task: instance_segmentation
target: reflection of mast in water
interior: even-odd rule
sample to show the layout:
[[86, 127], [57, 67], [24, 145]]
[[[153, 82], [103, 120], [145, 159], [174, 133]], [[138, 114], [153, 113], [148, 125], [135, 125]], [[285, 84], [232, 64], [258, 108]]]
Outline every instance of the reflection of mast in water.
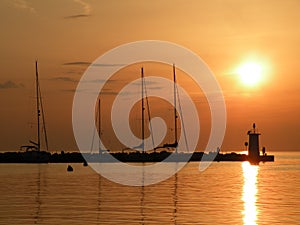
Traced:
[[36, 201], [35, 201], [37, 206], [36, 208], [36, 212], [34, 218], [34, 224], [39, 224], [38, 221], [40, 216], [41, 206], [40, 194], [41, 190], [41, 176], [40, 172], [41, 174], [40, 167], [42, 165], [38, 164], [37, 167], [38, 165], [38, 174], [36, 182], [37, 186], [37, 190]]
[[[173, 195], [174, 203], [174, 211], [173, 213], [174, 225], [178, 224], [177, 223], [177, 206], [178, 198], [177, 194], [178, 182], [178, 175], [179, 174], [175, 173], [174, 178], [174, 197]], [[177, 170], [177, 162], [176, 164], [176, 172]]]
[[98, 191], [97, 206], [97, 224], [100, 224], [100, 220], [101, 204], [101, 182], [102, 184], [101, 180], [101, 176], [99, 173], [98, 178]]
[[144, 191], [145, 193], [144, 180], [144, 166], [145, 166], [143, 162], [142, 165], [143, 170], [142, 175], [142, 179], [141, 194], [141, 206], [140, 204], [141, 208], [141, 224], [144, 225], [144, 221], [145, 217], [144, 212], [144, 199], [145, 195]]

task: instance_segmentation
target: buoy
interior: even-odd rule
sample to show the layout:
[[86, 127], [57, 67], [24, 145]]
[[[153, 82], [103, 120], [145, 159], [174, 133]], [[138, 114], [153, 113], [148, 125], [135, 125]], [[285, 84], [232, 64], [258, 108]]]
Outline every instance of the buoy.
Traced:
[[68, 165], [67, 170], [68, 172], [72, 172], [73, 171], [73, 167], [70, 165]]

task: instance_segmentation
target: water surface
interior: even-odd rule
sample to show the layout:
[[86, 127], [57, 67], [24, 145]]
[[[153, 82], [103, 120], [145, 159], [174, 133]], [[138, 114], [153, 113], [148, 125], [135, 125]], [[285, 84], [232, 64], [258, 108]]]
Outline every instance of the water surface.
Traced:
[[72, 164], [74, 172], [70, 173], [66, 172], [67, 164], [0, 164], [0, 224], [71, 224], [75, 225], [88, 224], [299, 224], [300, 218], [300, 153], [275, 153], [276, 161], [263, 164], [252, 166], [245, 162], [215, 162], [206, 170], [200, 173], [198, 169], [200, 163], [194, 162], [190, 163], [181, 171], [169, 179], [158, 184], [144, 187], [129, 187], [114, 183], [100, 176], [88, 167], [84, 167], [80, 164]]

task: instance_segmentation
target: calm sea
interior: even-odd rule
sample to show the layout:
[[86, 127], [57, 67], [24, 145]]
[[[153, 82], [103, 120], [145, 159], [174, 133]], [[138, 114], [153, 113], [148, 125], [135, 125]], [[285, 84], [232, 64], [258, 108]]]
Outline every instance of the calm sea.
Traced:
[[300, 224], [300, 153], [275, 153], [275, 162], [252, 166], [245, 162], [224, 162], [214, 163], [206, 170], [200, 173], [198, 169], [199, 163], [190, 163], [181, 171], [169, 179], [156, 185], [144, 187], [133, 187], [123, 186], [112, 182], [100, 176], [88, 167], [84, 167], [80, 164], [72, 164], [74, 172], [70, 173], [66, 172], [67, 164], [49, 164], [45, 165], [31, 164], [0, 164], [0, 224], [6, 225], [13, 224], [53, 224], [57, 225], [98, 224], [248, 224]]

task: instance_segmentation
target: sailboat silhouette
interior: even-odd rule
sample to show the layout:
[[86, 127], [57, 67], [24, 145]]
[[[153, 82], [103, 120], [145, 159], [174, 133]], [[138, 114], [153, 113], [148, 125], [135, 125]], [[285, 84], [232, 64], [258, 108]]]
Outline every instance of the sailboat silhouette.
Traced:
[[[42, 101], [41, 91], [39, 82], [38, 65], [37, 60], [35, 63], [36, 77], [35, 75], [36, 91], [36, 102], [37, 124], [37, 142], [35, 141], [29, 140], [30, 144], [31, 145], [22, 145], [19, 150], [25, 149], [25, 153], [21, 154], [22, 157], [21, 162], [28, 163], [48, 163], [51, 155], [48, 150], [48, 142], [45, 124], [45, 119], [43, 106]], [[43, 130], [45, 143], [46, 147], [46, 151], [42, 151], [41, 148], [41, 127]]]

